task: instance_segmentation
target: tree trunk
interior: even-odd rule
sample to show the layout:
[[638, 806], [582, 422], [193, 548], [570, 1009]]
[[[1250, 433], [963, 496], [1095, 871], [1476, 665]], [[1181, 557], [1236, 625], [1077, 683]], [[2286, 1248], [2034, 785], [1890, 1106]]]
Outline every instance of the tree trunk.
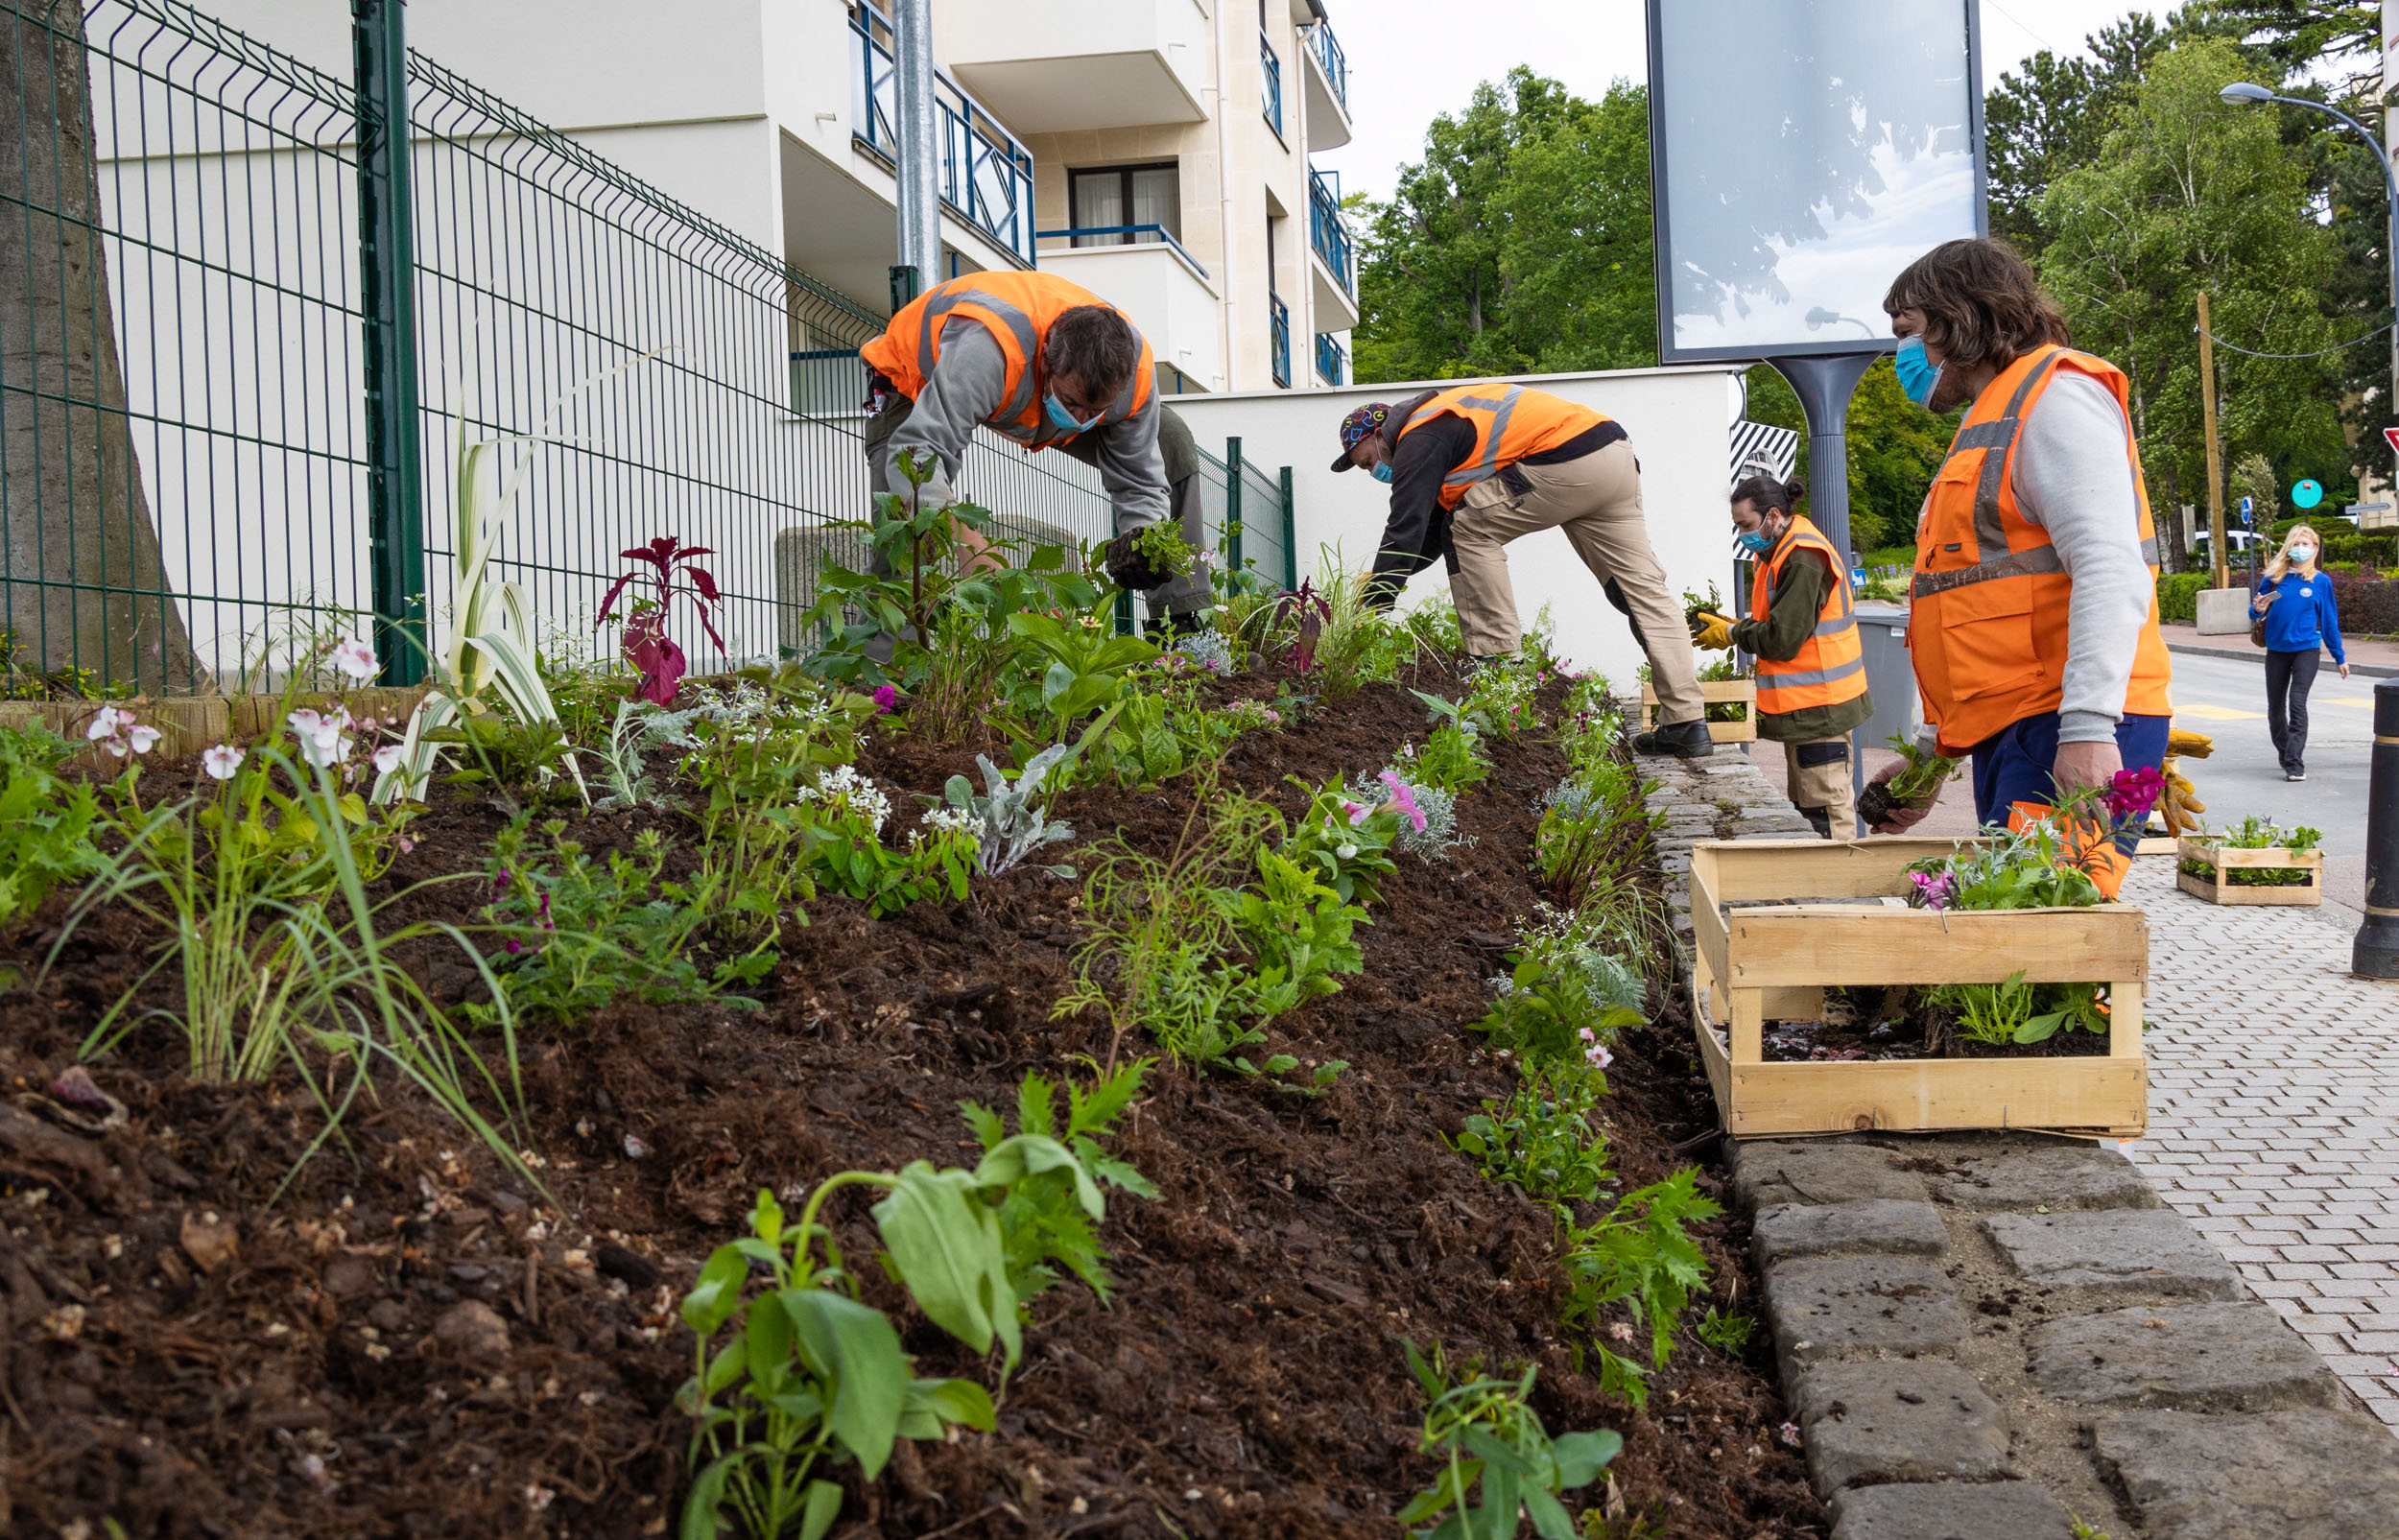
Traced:
[[9, 211], [0, 221], [0, 628], [12, 633], [18, 666], [52, 674], [81, 668], [101, 680], [158, 693], [204, 689], [182, 617], [167, 588], [160, 549], [132, 444], [105, 262], [83, 13], [80, 0], [0, 0], [0, 207]]

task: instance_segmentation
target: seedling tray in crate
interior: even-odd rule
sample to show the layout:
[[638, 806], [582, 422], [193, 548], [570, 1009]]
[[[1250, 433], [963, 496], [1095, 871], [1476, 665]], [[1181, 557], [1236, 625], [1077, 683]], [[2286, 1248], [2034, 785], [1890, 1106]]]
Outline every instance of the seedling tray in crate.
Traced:
[[[2177, 844], [2177, 887], [2213, 904], [2228, 906], [2292, 906], [2320, 907], [2322, 900], [2322, 850], [2296, 851], [2287, 847], [2229, 848], [2215, 841], [2183, 838]], [[2307, 875], [2304, 883], [2268, 886], [2235, 884], [2226, 880], [2232, 870], [2244, 868], [2301, 869]], [[2209, 864], [2211, 876], [2200, 877], [2180, 869], [2180, 863], [2191, 859]]]
[[[1751, 742], [1757, 739], [1756, 683], [1753, 677], [1741, 678], [1699, 681], [1704, 702], [1711, 706], [1727, 703], [1741, 703], [1745, 708], [1743, 717], [1737, 721], [1710, 721], [1708, 724], [1711, 743]], [[1653, 687], [1646, 682], [1643, 686], [1641, 723], [1643, 731], [1655, 727], [1659, 702]]]
[[[1947, 856], [1960, 841], [1923, 837], [1843, 841], [1702, 841], [1693, 850], [1690, 881], [1696, 960], [1691, 984], [1694, 1029], [1726, 1132], [1746, 1137], [1855, 1131], [2025, 1128], [2126, 1137], [2145, 1131], [2148, 1094], [2140, 1031], [2150, 951], [2146, 914], [2122, 902], [2074, 909], [1935, 912], [1857, 900], [1898, 898], [1910, 890], [1906, 867], [1923, 858]], [[2103, 982], [2111, 987], [2107, 1055], [1769, 1062], [1762, 1056], [1765, 1021], [1822, 1020], [1826, 989], [1833, 986], [2005, 983], [2019, 973], [2027, 983]]]

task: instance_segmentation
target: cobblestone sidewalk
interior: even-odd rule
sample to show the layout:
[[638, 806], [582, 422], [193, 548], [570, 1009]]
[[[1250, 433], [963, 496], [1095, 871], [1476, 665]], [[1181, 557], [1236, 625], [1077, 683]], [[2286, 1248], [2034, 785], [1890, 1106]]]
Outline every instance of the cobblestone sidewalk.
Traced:
[[2150, 1137], [2122, 1147], [2168, 1201], [2220, 1246], [2256, 1294], [2272, 1303], [2386, 1424], [2399, 1430], [2399, 983], [2371, 983], [2349, 976], [2350, 936], [2307, 910], [2264, 907], [2216, 908], [2176, 890], [2171, 858], [2139, 860], [2123, 897], [2149, 910], [2153, 941], [2146, 1051], [2150, 1060]]

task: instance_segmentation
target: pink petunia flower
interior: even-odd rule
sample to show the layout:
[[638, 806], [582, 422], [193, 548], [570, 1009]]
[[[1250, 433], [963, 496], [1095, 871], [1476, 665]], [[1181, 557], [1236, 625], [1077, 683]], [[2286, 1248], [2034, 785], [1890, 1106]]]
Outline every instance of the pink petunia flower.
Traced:
[[1374, 810], [1368, 805], [1346, 799], [1342, 799], [1341, 806], [1351, 826], [1361, 826], [1372, 814]]
[[1393, 770], [1386, 770], [1378, 776], [1391, 793], [1391, 802], [1411, 822], [1413, 831], [1420, 833], [1427, 827], [1427, 819], [1415, 804], [1412, 790]]

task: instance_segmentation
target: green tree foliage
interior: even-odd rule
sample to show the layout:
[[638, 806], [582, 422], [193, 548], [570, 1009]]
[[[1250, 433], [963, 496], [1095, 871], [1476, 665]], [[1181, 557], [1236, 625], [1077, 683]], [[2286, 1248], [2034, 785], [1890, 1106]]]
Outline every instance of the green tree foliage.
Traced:
[[1519, 65], [1502, 84], [1483, 83], [1462, 115], [1441, 114], [1428, 127], [1424, 160], [1404, 168], [1393, 200], [1363, 204], [1372, 225], [1360, 272], [1362, 322], [1354, 337], [1356, 378], [1365, 382], [1646, 366], [1657, 362], [1645, 88], [1620, 82], [1595, 104]]
[[2109, 128], [2135, 93], [2150, 62], [2169, 46], [2180, 15], [2163, 25], [2146, 13], [2134, 13], [2091, 35], [2085, 42], [2093, 57], [2059, 59], [2045, 49], [2033, 55], [2019, 71], [2005, 72], [1984, 102], [1990, 228], [2031, 255], [2045, 247], [2052, 232], [2042, 223], [2039, 207], [2048, 188], [2065, 171], [2096, 160]]
[[[2202, 502], [2205, 492], [2197, 351], [2192, 339], [2197, 291], [2209, 290], [2216, 334], [2260, 352], [2304, 353], [2340, 340], [2323, 312], [2322, 294], [2340, 255], [2337, 238], [2316, 221], [2305, 165], [2287, 152], [2272, 113], [2230, 110], [2217, 97], [2222, 85], [2251, 74], [2251, 63], [2229, 39], [2197, 37], [2159, 57], [2096, 159], [2059, 176], [2041, 203], [2040, 218], [2055, 234], [2038, 261], [2044, 284], [2064, 308], [2078, 342], [2116, 363], [2130, 376], [2133, 421], [2156, 503]], [[2230, 457], [2262, 453], [2281, 471], [2346, 462], [2326, 361], [2257, 359], [2220, 351], [2220, 423]]]

